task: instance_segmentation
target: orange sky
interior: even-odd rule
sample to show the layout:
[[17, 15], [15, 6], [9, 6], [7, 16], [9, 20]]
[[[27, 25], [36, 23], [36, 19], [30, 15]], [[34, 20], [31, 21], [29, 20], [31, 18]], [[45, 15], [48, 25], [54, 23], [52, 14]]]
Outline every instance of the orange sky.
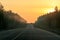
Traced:
[[59, 4], [60, 6], [60, 0], [0, 0], [3, 5], [4, 6], [6, 10], [12, 10], [12, 11], [17, 13], [21, 16], [26, 20], [27, 20], [28, 23], [35, 22], [39, 16], [40, 16], [47, 13], [48, 11], [52, 11], [56, 5], [60, 8]]

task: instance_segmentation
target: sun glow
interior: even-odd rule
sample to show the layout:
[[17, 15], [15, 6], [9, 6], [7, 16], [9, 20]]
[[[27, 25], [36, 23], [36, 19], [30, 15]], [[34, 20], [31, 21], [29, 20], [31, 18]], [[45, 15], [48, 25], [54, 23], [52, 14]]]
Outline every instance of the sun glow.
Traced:
[[53, 9], [49, 9], [47, 12], [48, 13], [56, 11]]

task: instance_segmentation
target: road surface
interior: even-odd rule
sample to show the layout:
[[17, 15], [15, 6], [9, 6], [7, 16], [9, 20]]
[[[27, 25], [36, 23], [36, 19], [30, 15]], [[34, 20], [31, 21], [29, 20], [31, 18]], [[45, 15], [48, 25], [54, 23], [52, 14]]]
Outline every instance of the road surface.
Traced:
[[27, 27], [23, 29], [15, 29], [11, 30], [3, 31], [0, 32], [0, 40], [60, 40], [60, 36], [59, 36], [55, 34], [41, 29], [35, 28], [34, 27], [31, 23], [30, 25], [27, 25]]

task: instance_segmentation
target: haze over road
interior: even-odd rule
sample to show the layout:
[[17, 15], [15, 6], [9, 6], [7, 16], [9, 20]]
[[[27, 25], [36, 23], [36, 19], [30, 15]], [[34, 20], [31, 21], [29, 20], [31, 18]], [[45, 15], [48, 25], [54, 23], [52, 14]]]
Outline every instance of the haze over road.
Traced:
[[1, 31], [0, 34], [0, 40], [60, 40], [60, 36], [59, 36], [55, 34], [41, 29], [37, 28], [35, 28], [32, 24], [28, 24], [30, 25], [27, 25], [27, 27], [22, 29], [18, 28], [20, 29], [16, 29], [5, 31]]

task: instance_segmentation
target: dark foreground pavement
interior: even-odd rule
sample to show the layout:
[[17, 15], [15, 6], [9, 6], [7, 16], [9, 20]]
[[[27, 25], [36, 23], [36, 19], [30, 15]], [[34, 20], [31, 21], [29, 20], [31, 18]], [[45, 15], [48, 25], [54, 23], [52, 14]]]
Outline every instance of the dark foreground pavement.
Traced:
[[[43, 30], [36, 28], [34, 28], [31, 24], [29, 27], [29, 24], [26, 28], [22, 29], [16, 29], [5, 31], [1, 31], [0, 34], [0, 40], [60, 40], [60, 36], [57, 35], [53, 33]], [[31, 26], [31, 27], [30, 28], [30, 26]]]

